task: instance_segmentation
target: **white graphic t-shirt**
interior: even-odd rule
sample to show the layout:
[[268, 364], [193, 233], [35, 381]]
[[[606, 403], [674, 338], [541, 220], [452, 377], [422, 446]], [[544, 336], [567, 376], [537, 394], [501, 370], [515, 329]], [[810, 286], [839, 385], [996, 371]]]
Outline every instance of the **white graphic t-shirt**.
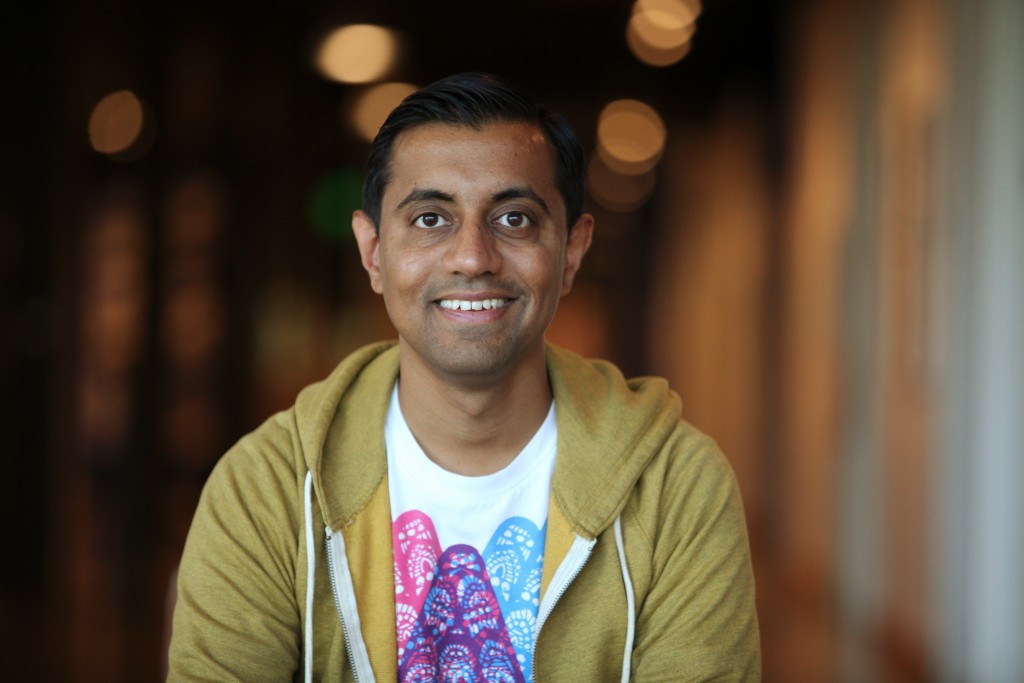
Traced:
[[490, 475], [472, 478], [446, 471], [428, 458], [413, 436], [400, 410], [396, 383], [388, 414], [385, 434], [394, 549], [399, 682], [406, 683], [425, 681], [530, 681], [535, 627], [538, 609], [550, 487], [556, 451], [557, 432], [553, 402], [544, 423], [519, 455], [505, 469]]

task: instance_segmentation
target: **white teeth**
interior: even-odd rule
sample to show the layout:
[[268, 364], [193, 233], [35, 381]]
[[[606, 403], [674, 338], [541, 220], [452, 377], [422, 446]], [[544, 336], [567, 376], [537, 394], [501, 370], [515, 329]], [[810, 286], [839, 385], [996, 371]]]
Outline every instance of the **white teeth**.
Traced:
[[495, 299], [477, 300], [440, 300], [439, 305], [443, 308], [452, 310], [473, 311], [488, 310], [502, 308], [508, 304], [510, 300], [496, 298]]

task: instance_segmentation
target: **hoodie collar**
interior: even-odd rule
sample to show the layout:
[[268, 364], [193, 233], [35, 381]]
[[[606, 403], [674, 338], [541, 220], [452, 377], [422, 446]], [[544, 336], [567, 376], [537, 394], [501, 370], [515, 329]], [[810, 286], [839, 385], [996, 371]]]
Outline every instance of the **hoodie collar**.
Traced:
[[[553, 497], [578, 534], [593, 539], [612, 524], [646, 466], [679, 424], [680, 400], [661, 378], [626, 380], [613, 364], [583, 359], [574, 353], [548, 344], [546, 352], [547, 368], [553, 391], [558, 429], [558, 450], [552, 486]], [[326, 380], [306, 388], [298, 397], [295, 408], [299, 439], [327, 525], [336, 530], [348, 525], [363, 508], [386, 476], [384, 429], [391, 391], [399, 371], [398, 344], [393, 341], [367, 345], [347, 357]]]

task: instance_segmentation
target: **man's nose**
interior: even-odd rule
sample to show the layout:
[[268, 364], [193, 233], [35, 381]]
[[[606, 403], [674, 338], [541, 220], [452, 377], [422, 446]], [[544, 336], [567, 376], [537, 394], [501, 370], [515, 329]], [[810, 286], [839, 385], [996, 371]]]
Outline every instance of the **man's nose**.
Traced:
[[446, 256], [446, 266], [449, 272], [462, 274], [469, 277], [473, 277], [488, 273], [496, 273], [501, 267], [501, 256], [497, 242], [497, 236], [490, 230], [485, 222], [477, 220], [465, 221], [452, 236]]

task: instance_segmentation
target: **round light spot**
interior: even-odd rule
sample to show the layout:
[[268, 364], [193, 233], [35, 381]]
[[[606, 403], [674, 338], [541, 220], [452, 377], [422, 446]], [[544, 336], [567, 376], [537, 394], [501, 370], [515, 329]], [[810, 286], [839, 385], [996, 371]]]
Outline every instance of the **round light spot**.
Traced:
[[668, 66], [681, 60], [690, 50], [692, 37], [696, 29], [696, 20], [702, 10], [699, 0], [636, 0], [626, 31], [626, 41], [629, 48], [639, 60], [649, 65], [659, 67]]
[[385, 76], [397, 60], [398, 42], [393, 31], [379, 26], [367, 24], [353, 24], [338, 28], [329, 34], [322, 43], [317, 54], [317, 66], [326, 77], [345, 83], [366, 83], [378, 80]]
[[623, 174], [641, 174], [653, 168], [659, 160], [666, 141], [666, 128], [661, 118], [655, 110], [645, 103], [627, 99], [612, 102], [605, 107], [599, 116], [597, 134], [599, 147], [598, 152], [606, 164], [613, 170]]
[[398, 106], [404, 98], [417, 90], [416, 86], [406, 83], [385, 83], [371, 88], [361, 95], [352, 108], [350, 120], [357, 133], [366, 141], [372, 142], [384, 121], [393, 109]]
[[661, 10], [650, 10], [636, 13], [631, 17], [629, 24], [638, 39], [648, 46], [660, 51], [677, 49], [689, 41], [695, 31], [695, 24], [691, 21], [684, 21], [677, 16]]
[[91, 146], [97, 151], [106, 154], [118, 154], [130, 148], [139, 138], [143, 130], [145, 116], [142, 102], [129, 90], [120, 90], [107, 95], [96, 104], [90, 116], [88, 129]]

